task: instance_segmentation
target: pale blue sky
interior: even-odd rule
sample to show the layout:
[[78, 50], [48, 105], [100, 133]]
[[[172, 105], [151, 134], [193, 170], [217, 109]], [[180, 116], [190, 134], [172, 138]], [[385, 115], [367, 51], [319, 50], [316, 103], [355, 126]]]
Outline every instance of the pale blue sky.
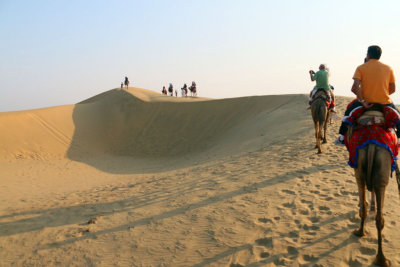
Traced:
[[[34, 1], [0, 0], [0, 111], [20, 110], [75, 103], [107, 90], [118, 87], [124, 76], [128, 76], [135, 86], [157, 91], [170, 82], [178, 89], [186, 82], [196, 81], [200, 96], [215, 98], [294, 93], [308, 93], [314, 84], [309, 80], [308, 71], [311, 66], [315, 71], [320, 63], [326, 63], [331, 71], [331, 82], [335, 87], [336, 94], [351, 96], [350, 89], [355, 68], [363, 61], [368, 45], [379, 44], [383, 50], [381, 61], [393, 67], [397, 79], [400, 74], [400, 20], [398, 16], [400, 9], [400, 1], [341, 0], [335, 1], [293, 0], [269, 1], [244, 0], [160, 1], [153, 0], [131, 1], [114, 0], [104, 1]], [[393, 98], [396, 103], [400, 103], [400, 84]]]

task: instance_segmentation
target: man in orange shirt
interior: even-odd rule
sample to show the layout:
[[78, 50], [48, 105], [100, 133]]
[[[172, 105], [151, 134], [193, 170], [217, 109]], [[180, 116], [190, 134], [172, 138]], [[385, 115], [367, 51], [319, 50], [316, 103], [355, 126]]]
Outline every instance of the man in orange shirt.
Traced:
[[379, 46], [370, 46], [368, 49], [367, 58], [367, 62], [357, 67], [357, 68], [353, 77], [354, 82], [351, 90], [357, 97], [364, 107], [368, 108], [372, 106], [371, 103], [377, 103], [385, 105], [388, 105], [393, 103], [389, 96], [395, 92], [395, 80], [393, 71], [390, 66], [384, 64], [379, 61], [382, 51]]
[[[391, 67], [379, 61], [382, 51], [378, 45], [368, 47], [366, 61], [363, 65], [358, 66], [353, 77], [354, 82], [351, 91], [357, 96], [357, 100], [349, 107], [345, 114], [350, 112], [357, 107], [362, 106], [369, 109], [375, 103], [386, 105], [390, 106], [398, 111], [389, 96], [394, 93], [396, 88], [394, 74]], [[339, 132], [341, 135], [335, 142], [335, 144], [344, 144], [344, 136], [347, 130], [346, 124], [342, 123]], [[400, 127], [398, 126], [396, 134], [399, 139], [400, 136]]]

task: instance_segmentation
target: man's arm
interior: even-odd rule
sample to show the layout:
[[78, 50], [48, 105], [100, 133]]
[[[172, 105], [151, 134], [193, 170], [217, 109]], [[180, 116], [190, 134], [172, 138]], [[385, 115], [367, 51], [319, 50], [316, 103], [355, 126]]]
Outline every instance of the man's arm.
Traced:
[[314, 79], [313, 78], [315, 74], [316, 73], [312, 70], [309, 71], [311, 81], [312, 81], [316, 80]]
[[393, 83], [389, 83], [389, 94], [393, 94], [395, 92], [396, 88], [394, 81]]
[[359, 79], [355, 78], [354, 79], [354, 80], [351, 91], [357, 96], [358, 101], [362, 103], [362, 104], [365, 108], [369, 108], [373, 105], [367, 102], [363, 99], [362, 92], [361, 83]]
[[355, 78], [354, 79], [354, 80], [351, 90], [357, 97], [357, 98], [359, 101], [363, 99], [362, 96], [362, 91], [360, 85], [361, 84], [359, 79]]

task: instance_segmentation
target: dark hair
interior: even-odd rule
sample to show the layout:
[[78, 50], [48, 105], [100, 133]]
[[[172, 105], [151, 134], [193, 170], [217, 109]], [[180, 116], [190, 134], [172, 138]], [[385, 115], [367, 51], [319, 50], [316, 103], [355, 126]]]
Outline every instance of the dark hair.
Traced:
[[376, 45], [372, 45], [374, 46], [369, 46], [368, 49], [367, 53], [369, 57], [369, 58], [374, 59], [380, 59], [382, 53], [382, 49], [378, 46]]

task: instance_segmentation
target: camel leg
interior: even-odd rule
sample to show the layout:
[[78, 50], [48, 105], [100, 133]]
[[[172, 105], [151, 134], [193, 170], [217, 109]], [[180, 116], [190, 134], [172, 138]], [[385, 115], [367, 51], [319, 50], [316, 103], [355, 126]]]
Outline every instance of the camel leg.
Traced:
[[374, 191], [371, 191], [370, 207], [370, 212], [375, 212], [375, 195]]
[[376, 218], [376, 226], [378, 233], [378, 252], [376, 257], [374, 263], [375, 264], [379, 266], [386, 266], [384, 267], [390, 266], [390, 262], [386, 259], [383, 253], [382, 244], [382, 230], [384, 227], [383, 209], [385, 193], [385, 186], [379, 188], [376, 192], [377, 211]]
[[321, 135], [320, 131], [319, 122], [316, 122], [315, 125], [315, 132], [316, 144], [315, 148], [319, 149], [318, 150], [318, 154], [321, 154], [322, 153], [321, 148], [321, 139], [320, 135]]
[[329, 115], [329, 111], [327, 117], [324, 122], [324, 126], [323, 143], [327, 143], [326, 133], [327, 129]]
[[360, 227], [359, 229], [354, 231], [353, 234], [357, 236], [361, 237], [365, 235], [364, 226], [367, 215], [366, 191], [366, 186], [365, 181], [363, 178], [362, 167], [360, 163], [361, 163], [361, 158], [365, 157], [366, 156], [365, 151], [361, 150], [359, 150], [359, 162], [358, 160], [359, 165], [357, 169], [355, 170], [355, 174], [357, 182], [359, 195], [359, 215], [361, 219]]
[[[386, 186], [388, 185], [389, 179], [391, 172], [391, 157], [387, 151], [382, 148], [378, 148], [378, 155], [376, 158], [378, 161], [377, 176], [374, 177], [373, 182], [373, 188], [375, 193], [376, 199], [376, 206], [377, 210], [376, 217], [376, 226], [378, 234], [378, 252], [374, 264], [381, 266], [390, 266], [390, 262], [386, 259], [383, 253], [382, 242], [382, 231], [384, 227], [384, 222], [383, 211], [385, 194]], [[375, 177], [380, 177], [376, 180]]]

